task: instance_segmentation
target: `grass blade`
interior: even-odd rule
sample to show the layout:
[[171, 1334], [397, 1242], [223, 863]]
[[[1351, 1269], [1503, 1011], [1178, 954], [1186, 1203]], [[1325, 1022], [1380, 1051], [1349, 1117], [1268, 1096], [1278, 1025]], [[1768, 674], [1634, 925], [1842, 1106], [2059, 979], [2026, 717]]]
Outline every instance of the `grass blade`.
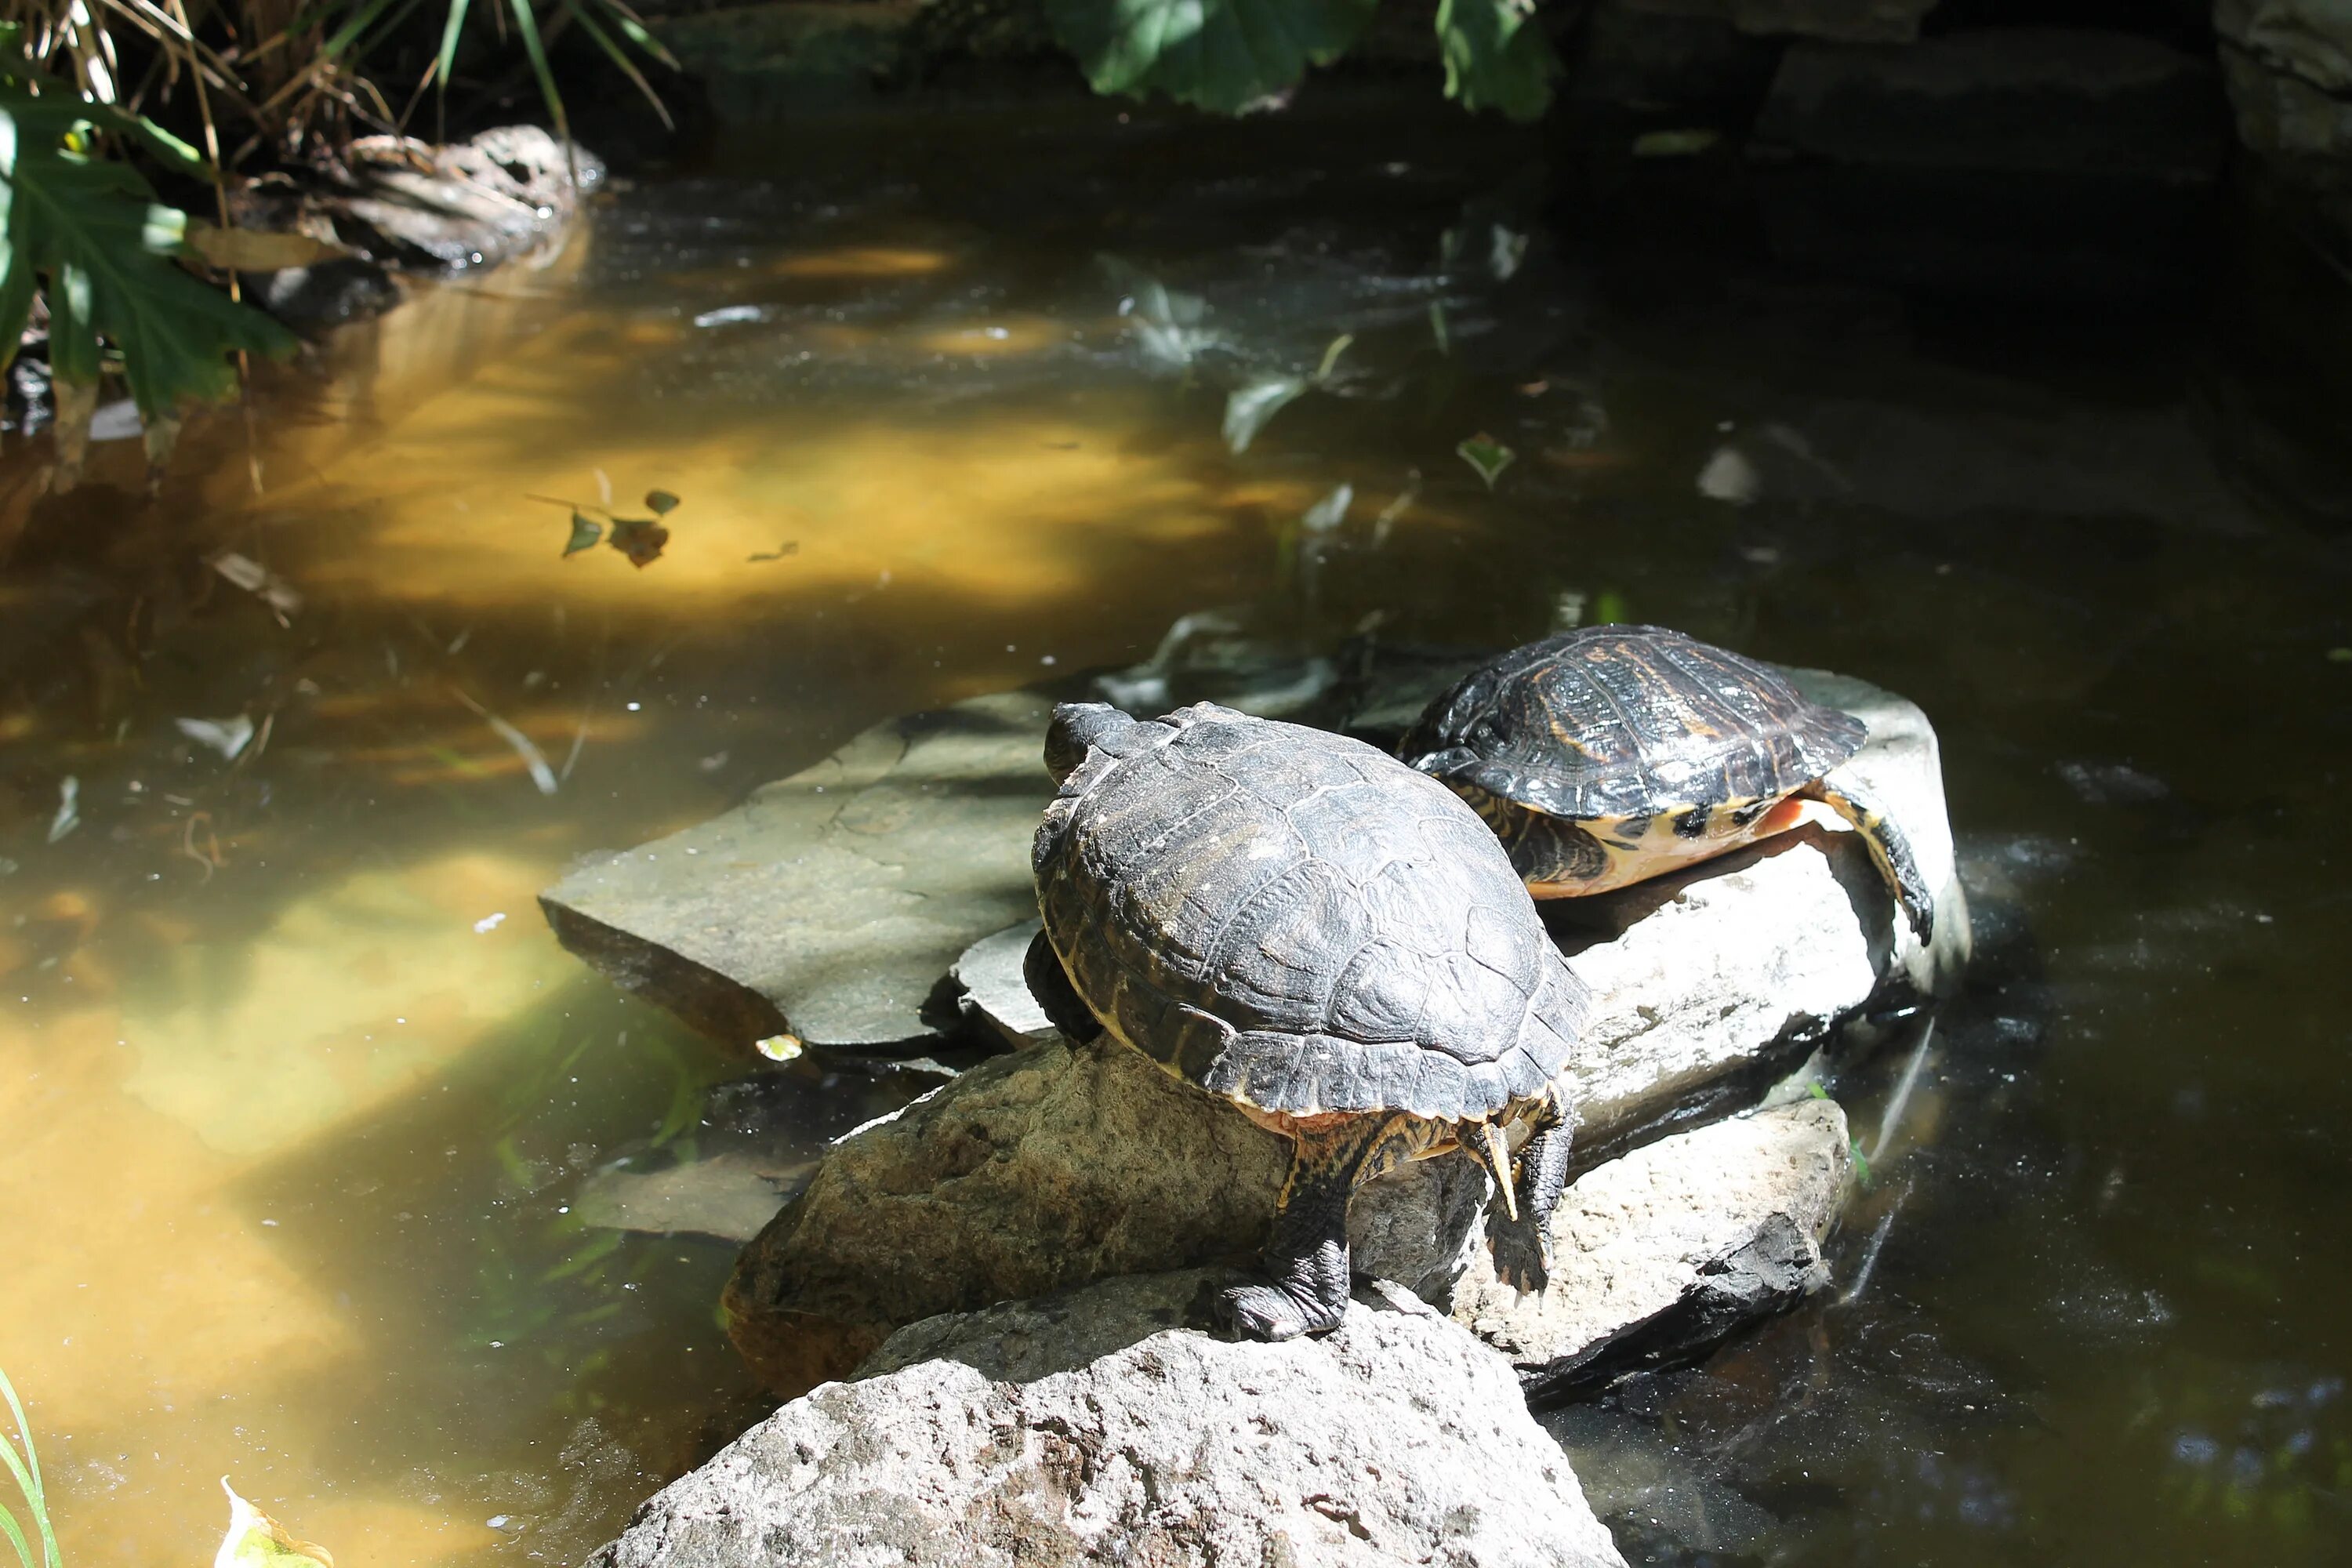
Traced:
[[[5, 1461], [19, 1490], [26, 1498], [44, 1551], [40, 1563], [37, 1566], [28, 1542], [9, 1510], [0, 1509], [0, 1524], [26, 1568], [58, 1568], [59, 1556], [47, 1506], [37, 1450], [21, 1401], [4, 1373], [0, 1373], [0, 1395], [4, 1395], [17, 1429], [15, 1443], [0, 1434], [0, 1459]], [[17, 1442], [24, 1447], [21, 1459], [16, 1450]]]
[[534, 0], [509, 0], [509, 10], [549, 110], [557, 133], [568, 145], [570, 139], [568, 118], [540, 35], [534, 10]]
[[675, 122], [661, 98], [620, 46], [573, 0], [565, 0], [566, 11], [638, 89], [655, 110], [665, 128], [675, 132]]
[[445, 90], [449, 81], [463, 25], [468, 13], [470, 0], [449, 0], [448, 9], [435, 68], [435, 77]]

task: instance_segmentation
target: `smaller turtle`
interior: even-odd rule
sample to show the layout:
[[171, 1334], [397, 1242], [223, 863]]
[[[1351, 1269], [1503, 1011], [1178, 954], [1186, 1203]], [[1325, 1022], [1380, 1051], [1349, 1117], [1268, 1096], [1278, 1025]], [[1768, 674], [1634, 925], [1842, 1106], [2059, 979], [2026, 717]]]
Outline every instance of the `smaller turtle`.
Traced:
[[1599, 893], [1679, 868], [1798, 826], [1807, 799], [1822, 802], [1854, 825], [1922, 943], [1932, 938], [1935, 903], [1906, 837], [1859, 780], [1827, 776], [1863, 747], [1869, 731], [1859, 718], [1805, 700], [1780, 670], [1666, 628], [1610, 625], [1578, 629], [1522, 647], [1474, 671], [1430, 704], [1399, 746], [1402, 761], [1454, 787], [1498, 834], [1517, 873], [1538, 900]]
[[[1396, 1164], [1463, 1147], [1495, 1174], [1514, 1228], [1497, 1234], [1499, 1274], [1535, 1288], [1546, 1278], [1549, 1218], [1565, 1184], [1573, 1116], [1564, 1081], [1589, 1012], [1591, 995], [1555, 947], [1494, 837], [1454, 795], [1363, 742], [1202, 703], [1143, 722], [1102, 703], [1058, 706], [1045, 741], [1045, 760], [1060, 786], [1035, 835], [1034, 865], [1043, 921], [1025, 972], [1049, 1018], [1080, 1042], [1108, 1033], [1294, 1144], [1265, 1256], [1267, 1278], [1227, 1292], [1226, 1311], [1244, 1334], [1277, 1340], [1337, 1327], [1349, 1300], [1347, 1216], [1353, 1189]], [[1506, 1129], [1527, 1128], [1515, 1180]]]

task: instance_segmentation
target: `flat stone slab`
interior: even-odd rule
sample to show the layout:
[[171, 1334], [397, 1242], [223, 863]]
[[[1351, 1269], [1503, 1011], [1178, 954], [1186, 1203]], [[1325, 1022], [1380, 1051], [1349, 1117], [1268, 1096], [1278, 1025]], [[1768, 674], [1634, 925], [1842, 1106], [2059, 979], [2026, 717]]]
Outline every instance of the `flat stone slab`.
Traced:
[[1597, 1385], [1633, 1367], [1661, 1364], [1715, 1343], [1745, 1321], [1790, 1307], [1829, 1280], [1820, 1250], [1843, 1208], [1853, 1168], [1845, 1115], [1833, 1100], [1807, 1100], [1659, 1140], [1584, 1173], [1566, 1193], [1553, 1220], [1554, 1273], [1546, 1291], [1524, 1295], [1498, 1281], [1485, 1253], [1475, 1253], [1454, 1294], [1453, 1315], [1510, 1358], [1530, 1399], [1556, 1398]]
[[793, 1402], [640, 1510], [626, 1531], [590, 1560], [591, 1568], [751, 1568], [782, 1563], [956, 1565], [1011, 1568], [1077, 1562], [1312, 1565], [1477, 1564], [1484, 1568], [1622, 1568], [1559, 1447], [1528, 1416], [1507, 1363], [1403, 1291], [1364, 1290], [1333, 1334], [1277, 1345], [1229, 1341], [1206, 1331], [1221, 1273], [1189, 1271], [1111, 1280], [1066, 1295], [920, 1321], [893, 1336], [850, 1382], [829, 1384]]
[[1052, 701], [1039, 693], [1016, 690], [878, 724], [814, 767], [758, 790], [741, 805], [699, 826], [579, 869], [541, 897], [546, 917], [567, 949], [715, 1038], [740, 1045], [786, 1033], [813, 1047], [878, 1050], [929, 1048], [953, 1014], [931, 1002], [954, 961], [977, 938], [1036, 913], [1027, 853], [1037, 818], [1054, 786], [1042, 763], [1042, 740]]
[[980, 1019], [1016, 1049], [1053, 1039], [1057, 1031], [1028, 987], [1024, 972], [1025, 956], [1043, 922], [1034, 918], [982, 939], [959, 956], [950, 973], [961, 990], [957, 1006], [968, 1016]]

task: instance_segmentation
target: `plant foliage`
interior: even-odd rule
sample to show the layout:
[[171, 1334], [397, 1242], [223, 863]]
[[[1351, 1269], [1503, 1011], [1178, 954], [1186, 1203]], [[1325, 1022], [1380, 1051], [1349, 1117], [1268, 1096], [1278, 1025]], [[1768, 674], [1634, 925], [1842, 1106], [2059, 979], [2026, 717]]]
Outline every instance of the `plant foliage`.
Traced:
[[135, 118], [63, 95], [36, 96], [19, 81], [0, 80], [0, 365], [9, 360], [29, 319], [37, 289], [48, 300], [51, 369], [58, 383], [93, 388], [100, 372], [101, 337], [121, 349], [126, 383], [142, 416], [151, 421], [173, 417], [186, 402], [224, 398], [236, 391], [235, 369], [225, 356], [235, 350], [273, 354], [291, 352], [295, 340], [282, 326], [230, 299], [174, 264], [186, 251], [186, 215], [156, 202], [145, 182], [128, 164], [96, 156], [91, 148], [95, 125], [109, 122], [177, 161], [202, 165], [192, 152]]
[[26, 1504], [38, 1543], [38, 1555], [12, 1509], [0, 1506], [0, 1536], [8, 1542], [23, 1568], [58, 1568], [59, 1557], [47, 1507], [44, 1483], [30, 1428], [21, 1402], [5, 1373], [0, 1373], [0, 1391], [16, 1429], [13, 1435], [0, 1432], [0, 1464], [4, 1464]]
[[1236, 113], [1294, 86], [1310, 65], [1328, 64], [1358, 41], [1377, 8], [1377, 0], [1047, 0], [1048, 16], [1058, 39], [1075, 55], [1094, 89], [1104, 94], [1163, 92], [1178, 101], [1216, 112]]
[[1494, 108], [1513, 120], [1529, 121], [1539, 117], [1550, 104], [1552, 81], [1561, 68], [1547, 36], [1535, 18], [1533, 0], [1440, 0], [1435, 24], [1446, 72], [1446, 94], [1472, 110]]

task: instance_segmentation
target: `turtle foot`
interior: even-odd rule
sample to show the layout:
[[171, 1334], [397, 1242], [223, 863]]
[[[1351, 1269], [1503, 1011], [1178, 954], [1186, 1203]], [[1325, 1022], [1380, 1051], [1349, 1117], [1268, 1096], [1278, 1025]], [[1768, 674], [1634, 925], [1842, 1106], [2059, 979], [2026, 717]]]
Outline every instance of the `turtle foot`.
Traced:
[[1286, 1289], [1268, 1284], [1250, 1284], [1228, 1289], [1221, 1298], [1224, 1313], [1240, 1336], [1267, 1342], [1282, 1342], [1305, 1335], [1326, 1333], [1338, 1327], [1345, 1313], [1344, 1299], [1336, 1309], [1323, 1302], [1304, 1300]]
[[1490, 1235], [1495, 1272], [1502, 1283], [1522, 1293], [1540, 1292], [1548, 1287], [1552, 1259], [1544, 1236], [1532, 1225], [1524, 1220], [1496, 1227]]

